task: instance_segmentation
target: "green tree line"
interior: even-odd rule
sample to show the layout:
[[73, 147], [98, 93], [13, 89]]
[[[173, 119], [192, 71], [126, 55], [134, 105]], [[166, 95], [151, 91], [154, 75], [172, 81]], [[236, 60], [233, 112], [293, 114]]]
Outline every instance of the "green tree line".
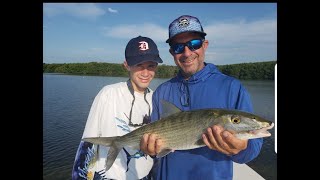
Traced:
[[[43, 73], [60, 73], [78, 75], [89, 75], [108, 76], [127, 77], [128, 73], [123, 64], [110, 63], [98, 62], [91, 62], [87, 63], [66, 63], [56, 64], [58, 63], [49, 64], [43, 63]], [[267, 61], [263, 62], [243, 63], [238, 64], [216, 65], [219, 70], [223, 73], [234, 77], [238, 79], [245, 80], [274, 80], [274, 67], [277, 61]], [[160, 64], [156, 73], [156, 78], [169, 78], [175, 76], [179, 71], [176, 65], [175, 66]]]

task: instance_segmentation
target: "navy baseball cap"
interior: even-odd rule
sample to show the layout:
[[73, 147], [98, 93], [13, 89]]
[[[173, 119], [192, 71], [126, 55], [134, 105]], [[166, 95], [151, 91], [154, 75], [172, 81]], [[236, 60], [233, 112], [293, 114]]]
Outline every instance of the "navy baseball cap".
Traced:
[[158, 63], [162, 63], [163, 62], [159, 55], [159, 51], [157, 47], [157, 46], [153, 40], [147, 37], [138, 36], [130, 40], [127, 45], [125, 51], [125, 57], [128, 65], [131, 66], [147, 61], [153, 61]]
[[198, 18], [188, 15], [182, 15], [173, 21], [169, 26], [169, 39], [166, 40], [166, 43], [170, 43], [171, 39], [175, 36], [181, 33], [188, 32], [193, 32], [200, 33], [203, 37], [207, 35], [206, 34], [203, 30], [203, 28]]

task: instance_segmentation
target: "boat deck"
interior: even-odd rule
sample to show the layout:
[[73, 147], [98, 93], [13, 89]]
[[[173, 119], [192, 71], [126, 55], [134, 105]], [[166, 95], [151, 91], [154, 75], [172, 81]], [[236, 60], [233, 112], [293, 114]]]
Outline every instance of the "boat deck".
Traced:
[[261, 176], [255, 171], [247, 165], [245, 164], [239, 164], [234, 162], [233, 164], [234, 172], [233, 176], [233, 180], [266, 180]]

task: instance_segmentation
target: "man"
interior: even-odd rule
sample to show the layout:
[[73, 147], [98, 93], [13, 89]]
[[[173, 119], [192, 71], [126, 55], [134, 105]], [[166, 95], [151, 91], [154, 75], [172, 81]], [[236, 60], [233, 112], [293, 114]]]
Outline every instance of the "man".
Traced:
[[[82, 138], [89, 137], [104, 137], [121, 136], [141, 126], [150, 122], [150, 117], [152, 109], [152, 104], [151, 100], [153, 91], [148, 87], [155, 74], [158, 64], [163, 62], [159, 55], [158, 49], [153, 40], [147, 37], [139, 36], [130, 40], [127, 45], [125, 51], [125, 58], [124, 65], [129, 73], [129, 80], [126, 82], [121, 82], [105, 86], [100, 91], [95, 98], [90, 111], [86, 124]], [[152, 158], [135, 156], [137, 151], [126, 147], [122, 149], [111, 168], [105, 172], [105, 166], [106, 158], [109, 148], [104, 146], [96, 145], [86, 142], [81, 141], [75, 160], [72, 175], [72, 179], [121, 179], [134, 180], [141, 179], [147, 176], [153, 164]]]
[[[169, 38], [166, 42], [170, 44], [170, 52], [174, 59], [175, 63], [180, 69], [177, 76], [159, 86], [153, 95], [153, 110], [151, 118], [152, 121], [158, 120], [163, 112], [161, 104], [161, 100], [169, 101], [183, 111], [208, 108], [219, 108], [238, 109], [249, 112], [253, 111], [252, 104], [248, 93], [239, 80], [221, 73], [214, 64], [205, 63], [205, 52], [208, 47], [209, 43], [205, 38], [206, 35], [198, 18], [187, 15], [183, 15], [174, 20], [169, 26]], [[246, 163], [258, 156], [263, 142], [261, 138], [257, 139], [243, 140], [238, 139], [229, 132], [224, 130], [221, 126], [208, 127], [206, 133], [201, 136], [206, 146], [201, 148], [186, 150], [177, 150], [160, 159], [156, 159], [156, 164], [154, 168], [154, 172], [156, 179], [160, 180], [171, 179], [169, 180], [184, 179], [199, 179], [232, 180], [233, 176], [233, 161], [239, 163]], [[165, 143], [160, 139], [156, 139], [154, 134], [145, 134], [141, 141], [141, 150], [145, 153], [153, 156], [160, 152], [161, 146]]]

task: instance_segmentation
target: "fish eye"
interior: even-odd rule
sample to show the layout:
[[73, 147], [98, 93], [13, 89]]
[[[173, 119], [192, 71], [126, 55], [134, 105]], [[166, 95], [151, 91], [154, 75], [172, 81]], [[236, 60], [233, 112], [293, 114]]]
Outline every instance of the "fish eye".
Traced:
[[235, 124], [239, 124], [241, 122], [239, 117], [232, 117], [231, 122]]

